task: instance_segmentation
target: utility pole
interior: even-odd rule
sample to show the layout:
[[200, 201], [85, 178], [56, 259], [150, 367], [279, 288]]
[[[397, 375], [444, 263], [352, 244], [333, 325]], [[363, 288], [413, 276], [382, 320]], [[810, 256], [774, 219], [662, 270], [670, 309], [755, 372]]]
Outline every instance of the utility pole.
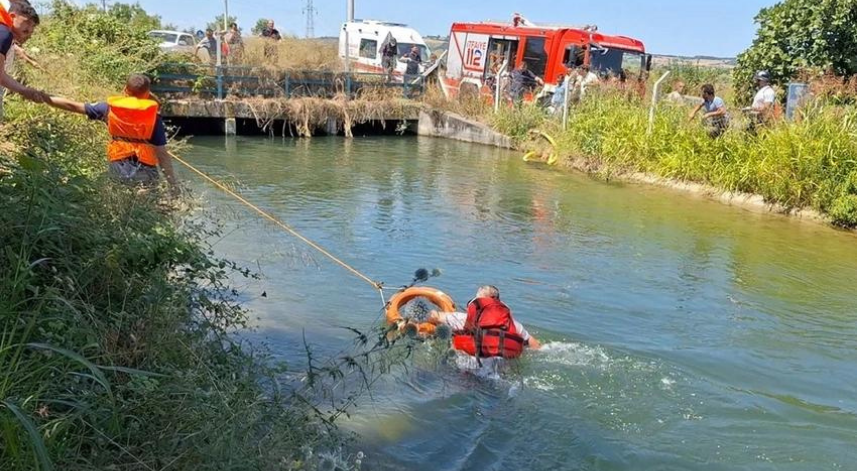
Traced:
[[223, 27], [223, 31], [228, 31], [228, 21], [229, 15], [228, 0], [224, 0], [224, 8]]
[[314, 38], [314, 18], [316, 11], [313, 5], [313, 0], [307, 0], [306, 8], [305, 6], [304, 11], [306, 15], [306, 38]]
[[[346, 72], [351, 72], [350, 57], [350, 43], [349, 32], [346, 26], [344, 33], [345, 39], [345, 68]], [[346, 22], [350, 23], [354, 21], [354, 0], [346, 0], [346, 4], [347, 14]]]

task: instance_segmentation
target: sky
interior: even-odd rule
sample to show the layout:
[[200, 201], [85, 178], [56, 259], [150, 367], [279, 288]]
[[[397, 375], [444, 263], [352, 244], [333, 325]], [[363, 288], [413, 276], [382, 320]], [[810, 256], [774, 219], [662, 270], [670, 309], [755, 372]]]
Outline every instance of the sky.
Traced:
[[[750, 46], [757, 28], [753, 20], [761, 8], [775, 4], [776, 0], [655, 0], [643, 1], [621, 0], [600, 0], [593, 2], [565, 0], [410, 0], [404, 1], [356, 0], [355, 17], [406, 23], [424, 35], [448, 35], [451, 22], [495, 20], [508, 20], [516, 10], [535, 23], [562, 24], [597, 24], [602, 33], [627, 35], [643, 41], [650, 53], [671, 55], [732, 57]], [[228, 0], [230, 16], [237, 15], [239, 25], [246, 35], [259, 18], [273, 18], [281, 33], [304, 36], [306, 24], [304, 12], [306, 0]], [[138, 0], [147, 11], [160, 15], [168, 23], [199, 29], [223, 11], [224, 0]], [[315, 0], [315, 36], [337, 36], [346, 15], [346, 0]]]

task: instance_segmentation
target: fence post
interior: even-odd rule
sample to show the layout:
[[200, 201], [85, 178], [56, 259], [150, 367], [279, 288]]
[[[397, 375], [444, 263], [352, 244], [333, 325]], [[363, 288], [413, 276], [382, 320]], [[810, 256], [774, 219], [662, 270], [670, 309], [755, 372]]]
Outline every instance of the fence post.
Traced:
[[215, 68], [217, 89], [217, 98], [223, 100], [223, 83], [222, 56], [221, 39], [219, 35], [215, 36], [216, 58], [216, 64]]
[[495, 77], [495, 85], [494, 108], [494, 112], [495, 114], [499, 112], [501, 98], [501, 94], [503, 83], [503, 75], [506, 71], [509, 64], [509, 60], [505, 60], [502, 64]]
[[350, 72], [346, 72], [346, 95], [347, 99], [351, 100], [352, 88], [352, 73]]
[[647, 135], [649, 135], [653, 132], [655, 113], [656, 108], [659, 97], [660, 87], [663, 81], [670, 75], [671, 71], [667, 71], [655, 84], [653, 89], [652, 102], [650, 109], [649, 116], [649, 120], [647, 132]]
[[569, 100], [571, 91], [569, 87], [571, 84], [571, 75], [570, 77], [571, 70], [569, 73], [564, 79], [563, 86], [564, 89], [563, 106], [562, 123], [564, 131], [567, 127], [569, 112]]
[[217, 98], [222, 100], [224, 97], [223, 87], [224, 83], [222, 66], [218, 65], [216, 68], [216, 74], [217, 94]]

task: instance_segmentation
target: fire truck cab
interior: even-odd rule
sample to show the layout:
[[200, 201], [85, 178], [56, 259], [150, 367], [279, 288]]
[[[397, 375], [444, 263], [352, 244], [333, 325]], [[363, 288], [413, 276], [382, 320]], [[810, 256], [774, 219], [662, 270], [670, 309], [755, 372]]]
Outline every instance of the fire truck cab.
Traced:
[[511, 23], [488, 22], [476, 23], [454, 23], [451, 28], [449, 50], [446, 61], [446, 69], [441, 81], [445, 95], [449, 98], [455, 98], [462, 92], [489, 94], [504, 63], [506, 74], [525, 61], [529, 70], [544, 80], [548, 91], [556, 87], [559, 77], [580, 66], [589, 65], [592, 71], [602, 76], [629, 77], [635, 74], [641, 75], [650, 69], [651, 59], [641, 41], [629, 37], [600, 34], [595, 26], [577, 27], [535, 25], [516, 13]]

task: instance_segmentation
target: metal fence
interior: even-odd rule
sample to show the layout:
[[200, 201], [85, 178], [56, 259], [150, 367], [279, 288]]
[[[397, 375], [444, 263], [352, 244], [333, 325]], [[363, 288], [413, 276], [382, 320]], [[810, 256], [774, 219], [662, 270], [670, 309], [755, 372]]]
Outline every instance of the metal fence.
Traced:
[[180, 97], [196, 96], [211, 99], [264, 97], [269, 98], [315, 97], [328, 98], [339, 96], [353, 98], [369, 94], [388, 93], [393, 90], [407, 98], [418, 98], [425, 92], [425, 78], [421, 76], [404, 79], [400, 76], [391, 78], [385, 74], [317, 71], [283, 71], [251, 66], [202, 66], [198, 64], [163, 64], [155, 73], [152, 90], [157, 95]]

